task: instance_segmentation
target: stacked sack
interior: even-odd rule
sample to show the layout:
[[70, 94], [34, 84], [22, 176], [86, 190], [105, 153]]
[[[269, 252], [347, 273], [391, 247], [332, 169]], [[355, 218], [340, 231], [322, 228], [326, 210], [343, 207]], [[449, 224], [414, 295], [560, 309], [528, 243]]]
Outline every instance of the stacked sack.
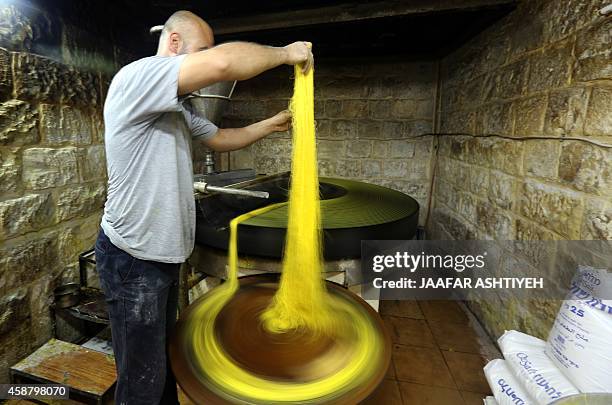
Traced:
[[536, 404], [547, 405], [567, 396], [583, 393], [612, 393], [612, 299], [612, 274], [604, 270], [581, 267], [573, 281], [569, 296], [563, 303], [552, 328], [547, 342], [532, 336], [516, 331], [507, 331], [498, 341], [505, 360], [497, 359], [490, 362], [484, 368], [486, 378], [499, 405], [529, 405]]

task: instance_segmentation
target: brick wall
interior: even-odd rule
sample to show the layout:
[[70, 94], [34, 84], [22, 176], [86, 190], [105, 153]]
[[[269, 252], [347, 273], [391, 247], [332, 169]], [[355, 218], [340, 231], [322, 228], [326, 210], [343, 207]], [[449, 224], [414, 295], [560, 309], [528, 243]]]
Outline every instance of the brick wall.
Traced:
[[[404, 60], [384, 61], [317, 61], [315, 73], [315, 118], [317, 127], [319, 175], [357, 179], [393, 188], [408, 193], [421, 203], [421, 223], [424, 218], [426, 202], [430, 186], [430, 168], [432, 148], [432, 137], [415, 138], [415, 135], [432, 133], [436, 71], [436, 64], [431, 62], [412, 62]], [[235, 95], [224, 121], [224, 126], [242, 126], [272, 115], [286, 108], [292, 92], [292, 69], [283, 67], [237, 85]], [[260, 173], [272, 174], [290, 169], [291, 133], [280, 133], [272, 135], [244, 150], [230, 153], [230, 165], [232, 169], [254, 167]], [[224, 156], [223, 163], [227, 169], [227, 160]]]
[[[78, 281], [78, 254], [93, 247], [105, 198], [106, 174], [103, 139], [102, 105], [109, 72], [115, 66], [114, 51], [107, 55], [95, 51], [95, 46], [90, 46], [87, 51], [79, 52], [75, 44], [82, 44], [86, 38], [79, 37], [73, 27], [64, 26], [43, 11], [14, 5], [2, 5], [0, 9], [0, 128], [0, 383], [8, 382], [8, 367], [25, 357], [52, 336], [53, 324], [50, 312], [54, 288], [66, 281]], [[37, 41], [58, 39], [57, 47], [46, 48]], [[47, 57], [33, 54], [47, 49]]]
[[[526, 1], [514, 12], [442, 61], [440, 132], [451, 134], [572, 137], [577, 136], [612, 144], [612, 65], [610, 58], [612, 46], [611, 21], [598, 16], [596, 11], [607, 2], [598, 0], [546, 1]], [[477, 138], [466, 136], [441, 136], [435, 186], [435, 206], [429, 228], [434, 239], [496, 239], [501, 240], [612, 239], [612, 150], [578, 141], [540, 140], [519, 141], [495, 138]], [[545, 337], [558, 308], [558, 302], [546, 303], [500, 299], [493, 301], [472, 303], [472, 307], [492, 335], [498, 336], [506, 329], [519, 329]], [[566, 276], [575, 270], [569, 267], [556, 267], [559, 277]]]

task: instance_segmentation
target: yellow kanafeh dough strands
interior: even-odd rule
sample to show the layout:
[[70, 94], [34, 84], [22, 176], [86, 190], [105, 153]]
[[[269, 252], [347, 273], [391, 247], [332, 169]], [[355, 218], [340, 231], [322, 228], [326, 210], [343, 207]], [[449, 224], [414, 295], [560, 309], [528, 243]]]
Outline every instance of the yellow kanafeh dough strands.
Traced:
[[305, 74], [296, 66], [294, 96], [291, 103], [293, 114], [293, 149], [287, 237], [283, 259], [283, 272], [279, 288], [268, 308], [260, 315], [265, 328], [272, 334], [291, 333], [296, 330], [309, 330], [315, 338], [318, 333], [333, 335], [343, 349], [333, 353], [336, 366], [327, 368], [325, 376], [305, 381], [277, 380], [245, 370], [226, 353], [214, 328], [217, 316], [238, 290], [237, 263], [238, 257], [237, 234], [239, 223], [282, 206], [287, 203], [274, 204], [236, 217], [230, 222], [229, 269], [227, 282], [209, 292], [202, 304], [195, 307], [191, 315], [195, 321], [188, 324], [186, 335], [193, 337], [193, 343], [186, 342], [188, 351], [197, 361], [193, 362], [203, 384], [214, 393], [231, 403], [250, 404], [309, 404], [334, 402], [350, 391], [367, 383], [383, 361], [384, 336], [374, 325], [367, 311], [360, 305], [327, 292], [322, 278], [321, 223], [315, 137], [313, 98], [313, 70]]
[[289, 196], [287, 233], [283, 258], [280, 286], [270, 306], [262, 315], [265, 327], [272, 332], [281, 332], [304, 327], [316, 332], [329, 332], [333, 323], [322, 276], [322, 237], [314, 114], [313, 68], [303, 75], [300, 67], [295, 67], [294, 95], [291, 102], [293, 142], [292, 149], [291, 179]]

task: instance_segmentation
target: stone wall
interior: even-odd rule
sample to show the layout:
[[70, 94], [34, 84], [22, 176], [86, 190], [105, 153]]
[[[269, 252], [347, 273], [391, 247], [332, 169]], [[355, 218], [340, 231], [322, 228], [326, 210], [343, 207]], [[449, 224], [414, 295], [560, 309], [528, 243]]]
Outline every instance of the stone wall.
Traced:
[[[39, 10], [4, 3], [0, 8], [0, 118], [0, 383], [8, 383], [8, 368], [53, 336], [53, 326], [50, 305], [53, 301], [53, 289], [64, 281], [78, 281], [78, 254], [93, 247], [105, 198], [106, 174], [103, 139], [102, 105], [109, 74], [107, 65], [75, 60], [74, 48], [64, 41], [83, 41], [75, 34], [67, 34], [58, 22]], [[56, 60], [33, 54], [45, 50], [41, 41], [55, 38], [50, 32], [65, 33], [60, 36], [60, 48], [48, 52]]]
[[[487, 135], [492, 134], [532, 138], [538, 136], [581, 137], [612, 144], [612, 20], [597, 16], [597, 10], [610, 2], [597, 0], [545, 1], [526, 1], [515, 11], [442, 61], [440, 127], [443, 134]], [[441, 135], [435, 180], [435, 206], [429, 226], [430, 233], [434, 239], [496, 239], [501, 240], [612, 239], [612, 150], [580, 141], [548, 139], [519, 141], [491, 137], [453, 136]], [[498, 336], [506, 329], [519, 329], [545, 337], [560, 303], [514, 302], [500, 298], [496, 301], [472, 303], [472, 308], [492, 335]], [[574, 268], [557, 268], [560, 277], [573, 273]]]
[[[320, 175], [357, 179], [390, 187], [409, 194], [421, 203], [421, 222], [423, 223], [430, 185], [432, 137], [414, 137], [433, 132], [434, 100], [436, 79], [436, 64], [429, 62], [412, 62], [404, 60], [382, 61], [343, 60], [339, 61], [317, 61], [315, 69], [315, 117], [317, 129], [319, 168]], [[292, 92], [293, 73], [290, 67], [282, 67], [237, 85], [235, 94], [224, 120], [224, 126], [242, 126], [267, 117], [287, 108]], [[246, 149], [231, 153], [229, 161], [232, 169], [254, 167], [259, 173], [272, 174], [290, 169], [291, 133], [279, 133], [268, 137]], [[227, 170], [227, 156], [222, 156], [223, 168]]]

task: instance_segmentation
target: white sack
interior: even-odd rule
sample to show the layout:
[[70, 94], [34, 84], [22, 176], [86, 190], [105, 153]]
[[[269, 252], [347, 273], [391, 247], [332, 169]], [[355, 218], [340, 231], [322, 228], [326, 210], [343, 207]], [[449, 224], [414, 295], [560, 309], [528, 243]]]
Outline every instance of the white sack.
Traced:
[[507, 331], [497, 340], [505, 359], [511, 370], [530, 395], [539, 405], [547, 405], [560, 398], [579, 393], [577, 389], [557, 367], [551, 359], [545, 354], [546, 342], [535, 337], [516, 331]]
[[602, 270], [581, 266], [578, 275], [574, 278], [568, 299], [564, 301], [549, 335], [546, 352], [556, 365], [581, 392], [612, 392], [612, 273]]
[[525, 389], [511, 371], [506, 362], [500, 359], [496, 359], [489, 362], [484, 368], [485, 376], [493, 393], [495, 398], [499, 405], [534, 405], [536, 403], [529, 395]]

